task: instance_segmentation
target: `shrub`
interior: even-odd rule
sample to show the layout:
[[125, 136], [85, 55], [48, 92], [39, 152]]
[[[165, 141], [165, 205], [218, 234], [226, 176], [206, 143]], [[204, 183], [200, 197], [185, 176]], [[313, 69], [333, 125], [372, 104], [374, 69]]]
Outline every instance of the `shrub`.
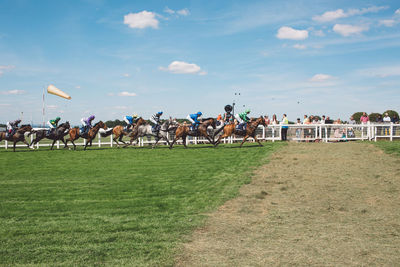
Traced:
[[398, 112], [397, 112], [393, 110], [388, 110], [384, 112], [383, 111], [383, 115], [386, 113], [388, 113], [389, 117], [392, 118], [393, 118], [395, 114], [398, 118], [399, 116]]
[[352, 115], [353, 119], [357, 122], [360, 122], [360, 119], [363, 114], [363, 112], [356, 112]]

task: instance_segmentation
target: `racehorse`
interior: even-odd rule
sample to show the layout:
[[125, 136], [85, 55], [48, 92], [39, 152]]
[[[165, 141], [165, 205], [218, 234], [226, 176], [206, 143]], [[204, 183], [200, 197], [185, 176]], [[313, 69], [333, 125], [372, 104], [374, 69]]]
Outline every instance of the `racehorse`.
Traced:
[[213, 118], [206, 118], [208, 119], [203, 119], [200, 125], [198, 126], [197, 131], [191, 131], [189, 126], [185, 125], [181, 125], [177, 128], [173, 142], [170, 145], [170, 149], [172, 149], [175, 142], [181, 137], [183, 141], [183, 145], [187, 148], [186, 143], [186, 137], [189, 136], [203, 136], [212, 144], [214, 144], [214, 140], [210, 137], [207, 131], [207, 129], [210, 125], [214, 130], [216, 127], [216, 120]]
[[251, 121], [247, 123], [246, 130], [236, 130], [236, 125], [234, 124], [229, 124], [225, 126], [223, 130], [223, 134], [219, 136], [218, 140], [216, 141], [214, 145], [216, 146], [220, 143], [221, 139], [231, 136], [233, 134], [241, 136], [244, 136], [243, 140], [240, 146], [241, 148], [243, 144], [249, 137], [255, 138], [253, 139], [261, 146], [263, 146], [260, 141], [256, 138], [256, 131], [257, 127], [261, 124], [262, 125], [267, 126], [263, 117], [261, 116], [261, 117], [256, 119], [255, 121]]
[[65, 147], [69, 147], [67, 145], [68, 141], [72, 141], [71, 142], [74, 146], [74, 151], [76, 148], [76, 146], [74, 142], [76, 140], [80, 137], [81, 137], [87, 140], [87, 141], [84, 147], [84, 149], [85, 151], [88, 145], [91, 146], [92, 144], [92, 142], [99, 130], [101, 128], [106, 130], [108, 128], [107, 127], [102, 121], [98, 121], [91, 129], [89, 129], [88, 133], [86, 133], [83, 135], [82, 136], [79, 132], [79, 128], [71, 128], [69, 132], [70, 138], [67, 139], [65, 143]]
[[25, 132], [29, 132], [28, 137], [32, 132], [32, 127], [29, 125], [22, 125], [22, 126], [18, 128], [14, 135], [6, 137], [6, 132], [0, 132], [0, 141], [5, 140], [13, 142], [13, 151], [15, 152], [16, 147], [16, 143], [21, 141], [27, 145], [29, 148], [29, 144], [25, 139]]
[[35, 139], [31, 142], [30, 147], [33, 148], [35, 144], [44, 138], [48, 139], [53, 140], [52, 147], [51, 145], [51, 149], [52, 151], [54, 145], [57, 140], [61, 140], [66, 146], [66, 144], [64, 140], [64, 137], [69, 133], [70, 125], [68, 121], [66, 122], [61, 124], [55, 129], [47, 137], [47, 134], [48, 130], [43, 130], [35, 131], [36, 135]]
[[176, 121], [171, 119], [169, 119], [164, 122], [161, 126], [160, 130], [156, 132], [155, 133], [152, 129], [152, 125], [148, 124], [139, 125], [137, 129], [136, 133], [132, 134], [131, 137], [129, 145], [130, 144], [131, 145], [133, 141], [139, 137], [150, 136], [154, 136], [156, 141], [152, 146], [152, 148], [155, 148], [158, 142], [162, 139], [166, 141], [169, 146], [170, 144], [167, 134], [169, 131], [173, 131], [177, 129], [178, 125]]
[[[102, 137], [106, 137], [112, 134], [113, 134], [113, 141], [116, 142], [116, 143], [119, 148], [119, 142], [122, 142], [125, 146], [129, 145], [127, 143], [122, 140], [122, 139], [125, 135], [127, 136], [131, 134], [131, 132], [127, 131], [125, 131], [125, 127], [121, 125], [116, 125], [112, 130], [112, 131], [103, 132], [99, 132]], [[146, 121], [141, 117], [137, 119], [135, 123], [133, 123], [131, 127], [132, 131], [132, 133], [133, 135], [136, 125], [140, 125], [144, 123]], [[137, 127], [136, 130], [137, 132]]]

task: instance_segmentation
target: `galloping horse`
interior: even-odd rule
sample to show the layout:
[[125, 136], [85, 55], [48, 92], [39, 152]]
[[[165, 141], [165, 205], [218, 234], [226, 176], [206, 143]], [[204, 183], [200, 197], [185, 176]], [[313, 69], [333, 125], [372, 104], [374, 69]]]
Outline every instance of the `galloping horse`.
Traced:
[[67, 145], [68, 141], [71, 141], [74, 146], [74, 151], [76, 148], [76, 146], [74, 142], [76, 140], [80, 137], [81, 137], [87, 140], [87, 141], [84, 148], [85, 151], [88, 145], [91, 146], [92, 144], [92, 142], [99, 130], [101, 128], [106, 130], [107, 128], [107, 126], [101, 121], [99, 121], [88, 131], [89, 132], [83, 135], [80, 135], [79, 130], [79, 128], [71, 128], [69, 132], [70, 138], [67, 139], [65, 143], [65, 147], [69, 147]]
[[36, 135], [35, 139], [31, 142], [30, 147], [34, 149], [33, 145], [34, 145], [38, 142], [44, 138], [48, 139], [53, 140], [52, 147], [51, 145], [51, 149], [52, 151], [54, 145], [57, 140], [61, 140], [64, 144], [66, 147], [66, 144], [63, 137], [69, 133], [69, 131], [65, 131], [70, 129], [70, 125], [68, 121], [67, 122], [60, 124], [48, 137], [47, 134], [48, 130], [42, 130], [36, 131]]
[[27, 145], [29, 148], [29, 143], [26, 142], [25, 137], [25, 132], [29, 132], [29, 133], [28, 137], [31, 134], [32, 128], [30, 125], [23, 125], [17, 129], [16, 133], [12, 136], [10, 136], [6, 137], [6, 132], [0, 132], [0, 141], [5, 140], [13, 142], [13, 150], [15, 153], [16, 143], [21, 141]]
[[135, 133], [135, 129], [137, 133], [137, 128], [134, 128], [138, 125], [145, 123], [145, 120], [141, 117], [137, 119], [136, 122], [132, 124], [132, 132], [129, 132], [124, 130], [124, 126], [120, 125], [115, 126], [112, 130], [112, 131], [103, 132], [99, 132], [102, 137], [106, 137], [112, 134], [113, 134], [113, 141], [116, 142], [116, 143], [119, 148], [119, 142], [122, 142], [125, 146], [129, 145], [121, 139], [124, 137]]
[[254, 121], [247, 123], [246, 130], [244, 131], [239, 131], [235, 129], [236, 125], [234, 124], [229, 124], [225, 126], [223, 130], [223, 134], [219, 136], [218, 140], [215, 142], [215, 146], [216, 146], [220, 143], [221, 139], [231, 136], [233, 134], [241, 136], [244, 136], [243, 140], [240, 146], [241, 148], [243, 144], [249, 137], [255, 138], [253, 139], [261, 146], [263, 146], [260, 141], [256, 138], [256, 131], [257, 127], [261, 124], [262, 125], [267, 126], [262, 116]]
[[214, 144], [214, 140], [209, 136], [207, 132], [207, 129], [210, 125], [214, 130], [216, 127], [216, 120], [213, 118], [206, 118], [208, 119], [203, 119], [201, 123], [198, 127], [197, 131], [191, 131], [189, 126], [185, 125], [181, 125], [177, 128], [173, 142], [170, 145], [170, 149], [172, 149], [175, 142], [181, 137], [183, 141], [183, 145], [187, 148], [186, 143], [186, 137], [189, 136], [202, 136], [206, 137], [208, 141], [212, 144]]
[[165, 140], [170, 146], [170, 143], [166, 134], [170, 131], [176, 130], [178, 126], [177, 122], [174, 120], [170, 119], [168, 120], [167, 120], [162, 124], [159, 132], [153, 132], [152, 130], [152, 126], [149, 124], [139, 125], [136, 132], [132, 134], [130, 141], [130, 145], [131, 145], [133, 141], [139, 137], [150, 136], [154, 136], [156, 141], [152, 146], [152, 148], [155, 148], [158, 142], [162, 139]]

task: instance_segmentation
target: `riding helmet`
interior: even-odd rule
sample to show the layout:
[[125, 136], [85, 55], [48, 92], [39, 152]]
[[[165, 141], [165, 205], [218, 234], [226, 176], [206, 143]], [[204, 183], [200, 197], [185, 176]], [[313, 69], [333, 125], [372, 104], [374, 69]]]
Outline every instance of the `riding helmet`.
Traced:
[[56, 119], [58, 122], [61, 118], [60, 117], [56, 117], [55, 121]]
[[250, 114], [250, 109], [247, 109], [245, 112], [248, 114], [249, 112]]
[[161, 115], [163, 114], [163, 111], [160, 111], [156, 114]]
[[230, 105], [226, 105], [224, 108], [226, 112], [231, 112], [233, 109], [234, 108]]
[[202, 115], [202, 112], [199, 111], [198, 113], [197, 111], [197, 115], [200, 116]]

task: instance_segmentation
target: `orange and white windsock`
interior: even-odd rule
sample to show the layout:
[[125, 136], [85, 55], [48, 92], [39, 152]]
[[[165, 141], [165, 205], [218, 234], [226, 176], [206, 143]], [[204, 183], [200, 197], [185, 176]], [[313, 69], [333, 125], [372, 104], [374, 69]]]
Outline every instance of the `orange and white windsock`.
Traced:
[[71, 99], [71, 97], [67, 94], [54, 86], [55, 85], [50, 84], [47, 89], [47, 91], [48, 93], [56, 95], [67, 99]]

